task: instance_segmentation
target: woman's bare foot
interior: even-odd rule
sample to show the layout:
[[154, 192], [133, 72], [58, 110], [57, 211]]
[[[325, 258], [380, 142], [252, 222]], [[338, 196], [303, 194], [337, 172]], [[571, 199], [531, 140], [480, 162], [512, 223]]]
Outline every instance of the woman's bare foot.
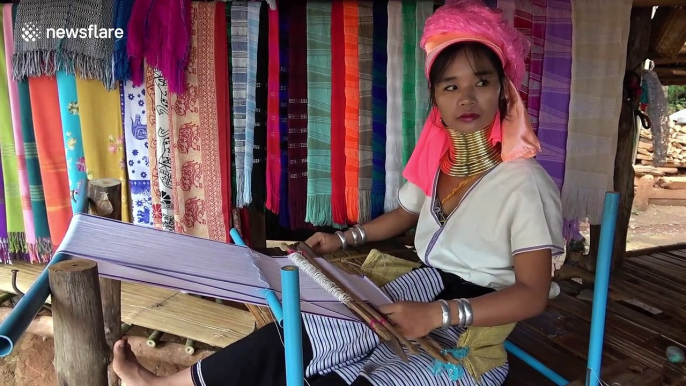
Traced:
[[154, 386], [157, 377], [140, 365], [125, 337], [124, 338], [116, 342], [114, 346], [114, 353], [113, 368], [121, 380], [128, 386]]

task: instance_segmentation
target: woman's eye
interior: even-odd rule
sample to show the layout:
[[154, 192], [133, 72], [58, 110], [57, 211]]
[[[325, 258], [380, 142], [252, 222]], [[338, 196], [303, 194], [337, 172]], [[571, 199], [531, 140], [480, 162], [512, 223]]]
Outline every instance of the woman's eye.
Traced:
[[477, 84], [478, 87], [484, 87], [488, 85], [490, 83], [486, 80], [481, 80], [483, 81], [479, 81]]
[[451, 85], [445, 88], [446, 91], [453, 91], [457, 89], [457, 86]]

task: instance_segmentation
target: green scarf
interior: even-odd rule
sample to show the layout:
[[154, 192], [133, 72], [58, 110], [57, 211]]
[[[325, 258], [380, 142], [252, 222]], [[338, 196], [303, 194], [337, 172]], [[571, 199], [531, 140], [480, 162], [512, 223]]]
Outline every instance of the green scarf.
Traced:
[[417, 6], [416, 1], [402, 1], [403, 24], [403, 33], [404, 37], [403, 42], [403, 75], [402, 124], [403, 146], [403, 165], [406, 165], [413, 151], [423, 125], [417, 125], [415, 120], [417, 103], [415, 85], [415, 69], [417, 65], [415, 52], [417, 48], [416, 34], [417, 14], [416, 16]]

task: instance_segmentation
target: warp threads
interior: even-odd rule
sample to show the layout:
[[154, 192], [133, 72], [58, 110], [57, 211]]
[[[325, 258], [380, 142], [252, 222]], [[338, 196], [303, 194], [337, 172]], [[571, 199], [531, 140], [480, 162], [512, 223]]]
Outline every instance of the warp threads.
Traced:
[[304, 272], [342, 303], [347, 305], [353, 301], [352, 297], [331, 281], [316, 267], [312, 264], [303, 256], [299, 252], [294, 252], [289, 254], [289, 258], [298, 268]]

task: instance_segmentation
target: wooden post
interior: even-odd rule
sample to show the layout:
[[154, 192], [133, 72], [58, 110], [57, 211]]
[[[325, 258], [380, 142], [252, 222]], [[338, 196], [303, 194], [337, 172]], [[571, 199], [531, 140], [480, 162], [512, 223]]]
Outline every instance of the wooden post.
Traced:
[[[638, 100], [629, 100], [627, 90], [623, 90], [622, 105], [619, 122], [617, 148], [614, 172], [614, 190], [620, 193], [620, 202], [614, 242], [612, 265], [613, 271], [621, 268], [626, 250], [627, 237], [634, 196], [633, 146], [638, 134], [634, 112], [638, 106]], [[630, 29], [627, 48], [626, 71], [635, 71], [640, 75], [643, 68], [643, 63], [647, 56], [650, 38], [651, 8], [635, 8], [631, 10]]]
[[59, 386], [75, 385], [106, 386], [108, 381], [107, 368], [110, 361], [111, 352], [107, 345], [103, 328], [103, 317], [96, 263], [88, 260], [74, 259], [54, 264], [49, 267], [49, 281], [52, 299], [52, 310], [54, 326], [55, 367]]
[[654, 182], [654, 178], [651, 174], [647, 174], [640, 178], [638, 183], [634, 200], [633, 204], [636, 210], [640, 211], [644, 211], [648, 210], [651, 196], [653, 190]]
[[[96, 214], [102, 217], [110, 218], [116, 220], [122, 220], [121, 195], [122, 184], [120, 180], [111, 178], [89, 180], [88, 193], [92, 213]], [[121, 282], [117, 280], [113, 280], [105, 278], [100, 278], [99, 280], [103, 313], [104, 329], [107, 343], [111, 351], [115, 342], [122, 336], [121, 323]], [[109, 386], [116, 386], [120, 383], [118, 377], [110, 365], [108, 372]]]

